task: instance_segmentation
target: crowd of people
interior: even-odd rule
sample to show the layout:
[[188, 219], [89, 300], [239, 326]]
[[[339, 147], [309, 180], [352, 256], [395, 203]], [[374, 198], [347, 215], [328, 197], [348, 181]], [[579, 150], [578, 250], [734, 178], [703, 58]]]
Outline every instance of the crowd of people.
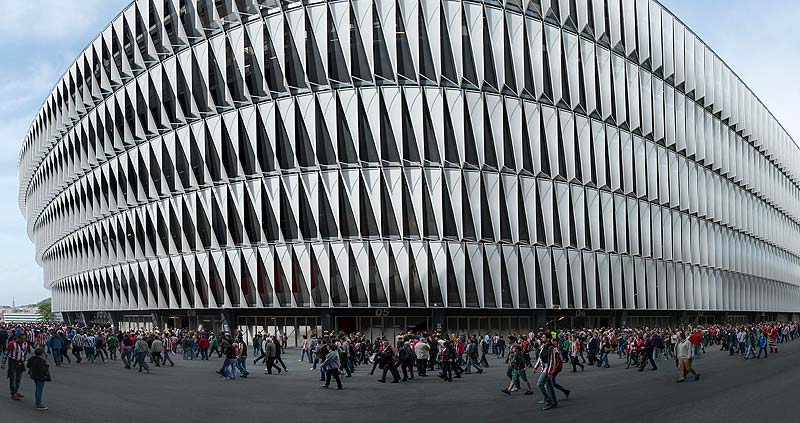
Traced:
[[[558, 383], [557, 377], [567, 363], [573, 372], [584, 371], [587, 367], [610, 368], [609, 357], [616, 354], [618, 359], [624, 359], [626, 368], [658, 370], [658, 362], [673, 362], [678, 371], [677, 383], [685, 382], [690, 374], [695, 381], [701, 377], [692, 364], [713, 345], [740, 355], [747, 359], [778, 352], [778, 344], [800, 338], [800, 328], [796, 322], [770, 322], [750, 325], [719, 324], [694, 327], [687, 325], [676, 328], [618, 328], [547, 330], [505, 336], [485, 334], [480, 336], [429, 334], [425, 332], [401, 334], [396, 341], [380, 338], [370, 341], [361, 334], [324, 334], [319, 338], [304, 339], [299, 360], [308, 357], [312, 370], [319, 369], [322, 387], [329, 388], [332, 379], [336, 381], [336, 389], [342, 389], [341, 373], [350, 378], [358, 365], [371, 365], [370, 375], [380, 368], [382, 374], [378, 381], [385, 383], [389, 374], [395, 383], [414, 380], [414, 372], [423, 377], [429, 372], [438, 371], [438, 377], [447, 383], [473, 372], [481, 374], [488, 365], [487, 354], [506, 360], [509, 384], [500, 391], [508, 395], [520, 389], [522, 383], [526, 384], [525, 396], [534, 394], [526, 373], [529, 368], [536, 377], [536, 384], [543, 397], [539, 402], [545, 410], [558, 407], [557, 390], [568, 399], [571, 391]], [[404, 374], [401, 380], [398, 369]]]
[[[558, 375], [566, 365], [574, 372], [583, 371], [588, 367], [609, 368], [612, 354], [624, 361], [626, 368], [658, 370], [659, 363], [673, 361], [678, 371], [677, 382], [684, 382], [689, 374], [696, 380], [701, 376], [692, 365], [707, 349], [716, 346], [747, 359], [759, 359], [778, 352], [779, 344], [800, 338], [800, 328], [796, 322], [772, 322], [747, 325], [722, 324], [693, 327], [689, 325], [673, 328], [613, 328], [549, 330], [541, 329], [524, 334], [445, 335], [440, 333], [409, 332], [392, 339], [381, 337], [370, 339], [361, 333], [326, 332], [303, 337], [302, 345], [298, 346], [298, 362], [308, 362], [309, 371], [318, 371], [322, 388], [329, 388], [333, 380], [338, 390], [343, 388], [341, 376], [350, 377], [361, 366], [365, 366], [369, 374], [379, 373], [378, 383], [397, 383], [411, 381], [435, 372], [442, 381], [450, 383], [466, 374], [482, 374], [490, 364], [487, 357], [492, 356], [505, 364], [509, 384], [500, 390], [508, 396], [526, 386], [525, 395], [533, 395], [533, 388], [526, 373], [530, 371], [543, 398], [538, 402], [547, 410], [558, 406], [557, 390], [567, 399], [572, 392], [558, 383]], [[106, 325], [68, 325], [63, 322], [0, 326], [0, 344], [3, 348], [2, 367], [7, 369], [11, 398], [18, 401], [24, 398], [19, 388], [26, 368], [35, 386], [36, 409], [46, 410], [43, 400], [44, 383], [50, 381], [49, 360], [57, 367], [72, 363], [120, 361], [125, 368], [149, 373], [152, 367], [175, 366], [175, 355], [187, 360], [224, 359], [217, 371], [219, 377], [228, 380], [248, 377], [248, 349], [252, 346], [253, 366], [263, 361], [265, 375], [289, 371], [285, 361], [287, 341], [285, 335], [259, 332], [249, 339], [240, 331], [234, 333], [179, 329], [122, 331]]]

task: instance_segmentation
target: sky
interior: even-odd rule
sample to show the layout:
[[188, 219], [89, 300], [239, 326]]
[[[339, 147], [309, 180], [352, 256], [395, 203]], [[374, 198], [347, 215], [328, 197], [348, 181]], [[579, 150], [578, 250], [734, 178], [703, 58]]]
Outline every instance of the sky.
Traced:
[[42, 272], [35, 260], [34, 247], [27, 235], [25, 222], [19, 208], [17, 164], [22, 141], [33, 118], [58, 79], [82, 50], [131, 0], [0, 0], [0, 71], [0, 305], [12, 305], [12, 296], [18, 306], [33, 303], [49, 297], [49, 291], [43, 287]]
[[[0, 305], [10, 305], [13, 297], [17, 305], [34, 303], [49, 297], [49, 291], [43, 287], [42, 273], [34, 257], [34, 248], [26, 232], [26, 225], [18, 206], [18, 178], [17, 165], [21, 144], [30, 123], [57, 80], [82, 50], [130, 1], [123, 0], [0, 0], [0, 87], [0, 207]], [[800, 141], [800, 109], [795, 104], [800, 96], [800, 80], [794, 72], [800, 68], [800, 3], [790, 0], [771, 0], [767, 2], [755, 2], [750, 0], [660, 0], [670, 10], [707, 43], [758, 96], [794, 139]]]

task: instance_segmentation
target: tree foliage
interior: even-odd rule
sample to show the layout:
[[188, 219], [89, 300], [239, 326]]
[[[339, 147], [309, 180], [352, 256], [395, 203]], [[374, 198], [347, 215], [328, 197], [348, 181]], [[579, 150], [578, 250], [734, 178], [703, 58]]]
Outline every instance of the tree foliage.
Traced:
[[54, 314], [52, 311], [51, 302], [51, 298], [47, 298], [37, 304], [38, 314], [45, 320], [51, 320], [54, 318]]

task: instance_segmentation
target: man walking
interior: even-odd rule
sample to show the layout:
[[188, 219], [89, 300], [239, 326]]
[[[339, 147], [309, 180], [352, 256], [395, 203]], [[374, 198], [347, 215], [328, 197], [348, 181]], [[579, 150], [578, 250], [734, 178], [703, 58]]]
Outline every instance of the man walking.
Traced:
[[146, 358], [150, 351], [149, 347], [147, 343], [140, 335], [138, 337], [133, 350], [136, 362], [134, 366], [138, 366], [140, 373], [144, 369], [149, 375], [150, 369], [146, 362]]
[[92, 332], [89, 332], [84, 339], [84, 345], [86, 357], [89, 363], [94, 363], [96, 355], [96, 338]]
[[657, 367], [653, 357], [654, 351], [654, 345], [651, 338], [648, 334], [645, 339], [643, 347], [640, 351], [639, 367], [637, 371], [642, 372], [646, 366], [648, 362], [652, 365], [652, 370], [657, 370]]
[[235, 344], [237, 355], [236, 367], [238, 368], [241, 373], [241, 378], [247, 378], [249, 374], [246, 365], [248, 355], [247, 351], [248, 347], [242, 336], [239, 336]]
[[[468, 342], [465, 354], [466, 356], [466, 365], [465, 374], [470, 374], [473, 366], [479, 374], [483, 373], [483, 369], [481, 367], [478, 362], [478, 346], [477, 342], [473, 337]], [[485, 355], [481, 358], [485, 359]], [[482, 346], [486, 344], [482, 344]]]
[[430, 346], [426, 343], [424, 339], [420, 339], [414, 347], [415, 354], [417, 358], [418, 371], [418, 375], [422, 377], [427, 377], [427, 370], [428, 362], [430, 355]]
[[330, 351], [326, 354], [321, 366], [325, 372], [325, 383], [321, 386], [324, 388], [328, 388], [332, 377], [334, 378], [337, 384], [337, 390], [342, 390], [342, 384], [339, 375], [339, 369], [341, 365], [338, 350], [334, 345], [331, 345]]
[[544, 398], [543, 400], [544, 404], [543, 410], [547, 410], [558, 406], [558, 401], [554, 390], [553, 377], [560, 371], [562, 366], [559, 353], [553, 347], [551, 342], [547, 335], [543, 335], [541, 339], [541, 348], [539, 352], [539, 358], [533, 369], [540, 368], [540, 373], [537, 385], [541, 392]]
[[227, 343], [224, 350], [225, 358], [222, 369], [220, 373], [223, 376], [228, 380], [235, 380], [237, 373], [236, 365], [237, 361], [237, 354], [235, 346], [233, 343]]
[[168, 360], [170, 364], [170, 368], [174, 366], [174, 362], [170, 356], [171, 356], [174, 346], [174, 341], [169, 333], [165, 333], [162, 341], [163, 349], [164, 349], [163, 354], [163, 358], [162, 365], [166, 366]]
[[272, 337], [267, 337], [264, 352], [263, 354], [266, 355], [266, 364], [265, 374], [272, 374], [272, 369], [273, 367], [277, 369], [278, 374], [280, 374], [282, 369], [275, 364], [276, 352], [276, 346], [273, 341]]
[[84, 336], [80, 333], [76, 333], [72, 339], [71, 344], [72, 342], [72, 351], [73, 355], [76, 359], [76, 363], [80, 363], [82, 359], [80, 352], [83, 351], [84, 343]]
[[18, 336], [12, 333], [6, 346], [6, 352], [3, 356], [1, 369], [5, 369], [8, 362], [7, 376], [9, 380], [9, 386], [12, 400], [21, 400], [24, 396], [19, 391], [22, 375], [25, 370], [27, 356], [30, 350], [30, 345], [24, 335]]
[[384, 341], [384, 365], [382, 377], [379, 382], [385, 383], [386, 379], [387, 373], [391, 373], [394, 379], [391, 383], [399, 383], [400, 379], [399, 374], [396, 367], [396, 357], [394, 352], [389, 341]]
[[679, 378], [676, 383], [685, 382], [686, 374], [690, 373], [694, 375], [694, 379], [698, 380], [700, 376], [692, 367], [692, 361], [694, 349], [692, 343], [687, 339], [683, 333], [679, 335], [679, 341], [675, 347], [675, 355], [678, 361]]
[[47, 344], [51, 351], [53, 356], [54, 362], [57, 367], [62, 365], [62, 349], [65, 345], [64, 337], [63, 339], [60, 331], [57, 332], [52, 334], [48, 340]]
[[161, 366], [162, 357], [161, 355], [164, 351], [163, 343], [157, 336], [152, 342], [150, 346], [151, 350], [151, 361], [155, 364], [156, 368]]
[[134, 343], [129, 334], [122, 335], [122, 343], [123, 347], [122, 351], [121, 356], [125, 369], [132, 369], [132, 363], [133, 347]]

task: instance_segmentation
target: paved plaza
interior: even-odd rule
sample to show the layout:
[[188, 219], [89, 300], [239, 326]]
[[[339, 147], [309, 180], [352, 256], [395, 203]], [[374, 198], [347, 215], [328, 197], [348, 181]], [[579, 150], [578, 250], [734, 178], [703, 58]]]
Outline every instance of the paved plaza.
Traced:
[[174, 368], [155, 368], [148, 374], [125, 370], [120, 362], [70, 365], [52, 369], [54, 382], [47, 384], [45, 402], [51, 409], [40, 413], [33, 408], [33, 382], [25, 375], [21, 392], [27, 396], [21, 403], [5, 398], [2, 420], [20, 422], [124, 422], [219, 421], [223, 420], [305, 422], [321, 419], [336, 421], [398, 422], [421, 417], [442, 422], [526, 421], [545, 418], [566, 421], [575, 418], [589, 418], [592, 422], [619, 421], [675, 422], [690, 419], [695, 422], [795, 421], [797, 412], [794, 408], [800, 382], [800, 341], [780, 345], [780, 352], [767, 359], [745, 361], [739, 357], [732, 358], [715, 347], [695, 362], [695, 367], [702, 375], [700, 381], [675, 384], [676, 372], [672, 361], [659, 361], [659, 371], [638, 372], [624, 369], [624, 361], [613, 356], [610, 369], [588, 368], [585, 372], [571, 373], [567, 366], [559, 377], [559, 383], [572, 390], [569, 400], [561, 401], [557, 409], [542, 412], [537, 402], [542, 395], [524, 396], [518, 391], [508, 398], [498, 390], [507, 383], [505, 363], [494, 358], [483, 375], [472, 374], [448, 384], [433, 376], [399, 384], [379, 384], [363, 365], [351, 378], [343, 378], [345, 390], [340, 391], [320, 389], [317, 372], [308, 371], [308, 365], [297, 362], [296, 350], [284, 356], [290, 372], [279, 375], [264, 375], [262, 366], [250, 368], [251, 378], [227, 382], [213, 373], [222, 360], [198, 361], [177, 360]]

